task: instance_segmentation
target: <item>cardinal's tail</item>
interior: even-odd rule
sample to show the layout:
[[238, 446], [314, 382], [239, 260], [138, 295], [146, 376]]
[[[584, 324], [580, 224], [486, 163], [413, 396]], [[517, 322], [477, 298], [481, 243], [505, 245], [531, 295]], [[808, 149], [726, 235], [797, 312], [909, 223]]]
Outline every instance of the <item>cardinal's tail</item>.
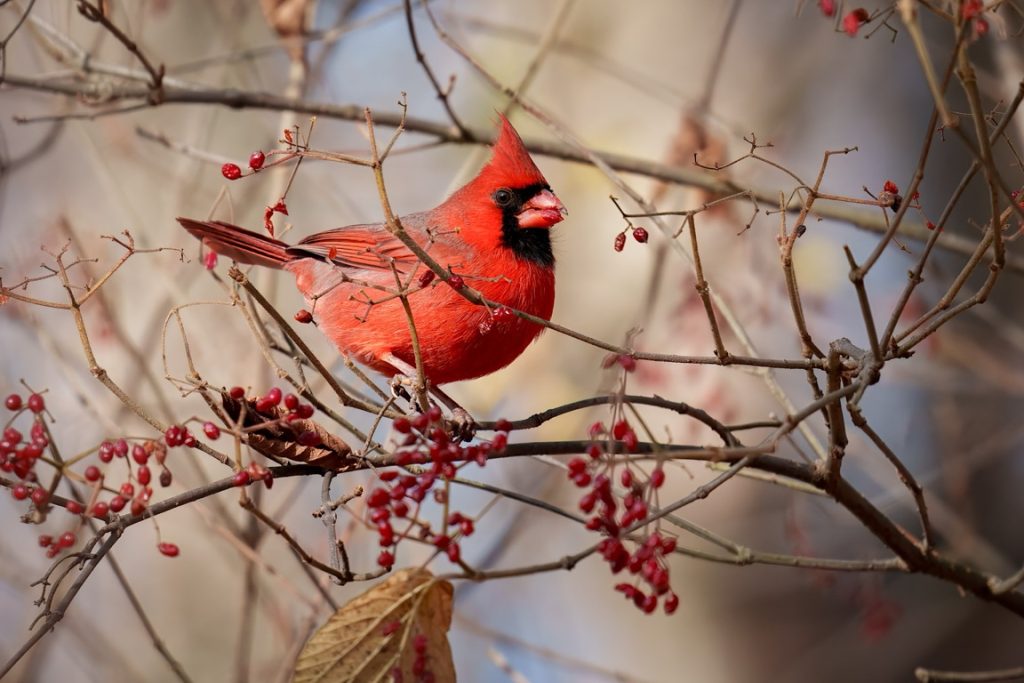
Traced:
[[179, 217], [178, 221], [189, 233], [198, 238], [208, 247], [219, 254], [232, 259], [240, 263], [258, 265], [274, 268], [280, 268], [288, 261], [293, 258], [286, 253], [288, 245], [278, 240], [220, 221], [200, 221]]

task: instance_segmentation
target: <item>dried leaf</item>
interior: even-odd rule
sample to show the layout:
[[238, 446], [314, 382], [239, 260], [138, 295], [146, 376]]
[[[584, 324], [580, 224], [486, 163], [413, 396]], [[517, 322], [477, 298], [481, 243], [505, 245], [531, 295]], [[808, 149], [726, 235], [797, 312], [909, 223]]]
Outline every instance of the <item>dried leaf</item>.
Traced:
[[422, 680], [426, 674], [437, 683], [455, 682], [456, 677], [447, 635], [451, 623], [453, 590], [449, 581], [435, 581], [430, 572], [420, 568], [401, 571], [341, 607], [306, 643], [296, 663], [294, 683], [357, 683], [395, 680], [395, 673], [401, 672], [399, 679], [408, 682]]
[[[351, 457], [352, 449], [347, 443], [312, 419], [296, 419], [267, 425], [248, 434], [249, 446], [262, 453], [338, 471], [344, 471], [357, 465]], [[249, 427], [285, 417], [289, 411], [281, 406], [259, 412], [256, 408], [256, 400], [234, 399], [222, 392], [222, 404], [228, 416], [237, 421], [245, 405], [245, 416], [242, 426]], [[311, 446], [298, 443], [299, 436], [308, 431], [317, 434], [319, 445]]]

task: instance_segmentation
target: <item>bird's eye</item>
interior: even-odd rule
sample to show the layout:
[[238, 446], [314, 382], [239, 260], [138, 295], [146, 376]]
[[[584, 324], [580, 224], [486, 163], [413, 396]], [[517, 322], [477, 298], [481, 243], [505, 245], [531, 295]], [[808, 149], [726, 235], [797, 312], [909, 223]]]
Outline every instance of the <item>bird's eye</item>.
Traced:
[[494, 200], [498, 206], [505, 207], [510, 205], [514, 198], [512, 192], [504, 188], [496, 191], [493, 196]]

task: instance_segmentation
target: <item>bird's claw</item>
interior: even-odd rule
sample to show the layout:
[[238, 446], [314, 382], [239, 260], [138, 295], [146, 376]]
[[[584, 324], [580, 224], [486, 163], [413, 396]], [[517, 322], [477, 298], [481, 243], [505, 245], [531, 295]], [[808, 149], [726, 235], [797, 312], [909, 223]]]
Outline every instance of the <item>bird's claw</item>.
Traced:
[[396, 398], [408, 400], [412, 400], [412, 395], [415, 391], [415, 380], [402, 374], [397, 374], [390, 378], [389, 383], [392, 395]]
[[470, 441], [475, 435], [478, 425], [470, 414], [464, 408], [454, 408], [451, 415], [446, 421], [446, 427], [452, 438], [462, 441]]

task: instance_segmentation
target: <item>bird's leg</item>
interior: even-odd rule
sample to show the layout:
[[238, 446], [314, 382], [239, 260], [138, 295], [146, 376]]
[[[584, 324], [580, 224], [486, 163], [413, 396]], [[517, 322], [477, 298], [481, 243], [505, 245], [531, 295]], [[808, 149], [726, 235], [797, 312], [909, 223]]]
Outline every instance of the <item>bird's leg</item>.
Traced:
[[[467, 441], [472, 438], [475, 433], [477, 425], [472, 416], [453, 399], [438, 387], [430, 384], [427, 380], [427, 390], [442, 404], [450, 410], [451, 416], [449, 423], [450, 431], [461, 440]], [[390, 381], [393, 392], [404, 391], [406, 386], [415, 392], [419, 384], [419, 376], [416, 368], [389, 352], [380, 357], [399, 371]]]
[[420, 381], [416, 369], [390, 352], [382, 355], [381, 359], [394, 367], [398, 372], [389, 379], [389, 384], [393, 395], [412, 401], [414, 396], [420, 393]]

